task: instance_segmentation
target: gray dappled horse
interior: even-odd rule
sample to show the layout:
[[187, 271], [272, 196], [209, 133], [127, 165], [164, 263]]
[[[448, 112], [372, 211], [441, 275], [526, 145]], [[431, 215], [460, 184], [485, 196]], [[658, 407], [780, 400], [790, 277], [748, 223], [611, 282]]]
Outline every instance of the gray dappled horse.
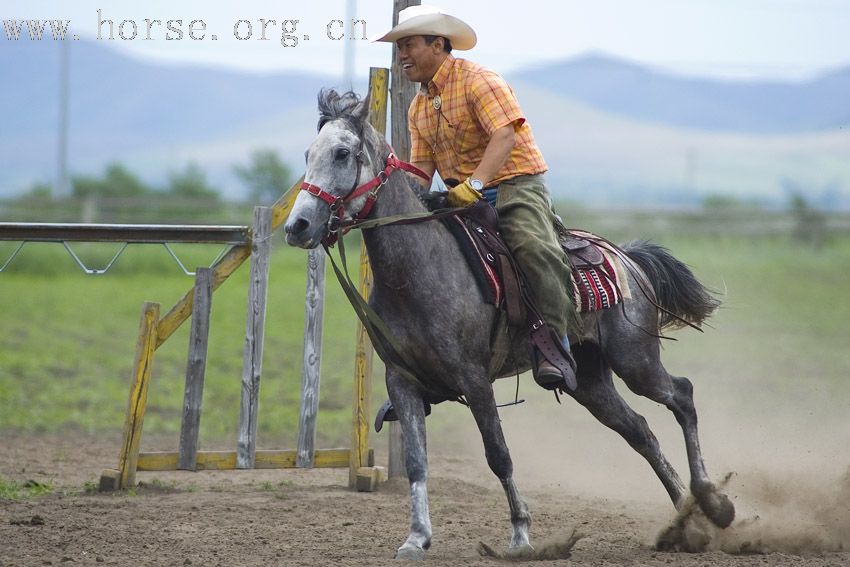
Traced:
[[[493, 379], [515, 374], [515, 363], [521, 372], [531, 367], [522, 332], [514, 343], [513, 352], [501, 369], [490, 375], [491, 331], [497, 316], [496, 308], [483, 302], [473, 276], [449, 231], [439, 222], [416, 223], [363, 230], [363, 236], [374, 275], [374, 285], [368, 302], [386, 323], [407, 357], [424, 373], [419, 377], [425, 387], [461, 394], [468, 403], [483, 438], [487, 462], [501, 482], [509, 502], [512, 526], [511, 549], [528, 549], [531, 518], [527, 507], [512, 478], [512, 462], [504, 438], [491, 384]], [[653, 467], [677, 509], [685, 503], [687, 488], [662, 452], [644, 418], [631, 409], [613, 387], [612, 371], [633, 391], [670, 408], [683, 430], [691, 477], [690, 489], [705, 515], [718, 526], [725, 529], [734, 519], [734, 505], [710, 482], [701, 454], [690, 380], [668, 374], [660, 361], [658, 331], [682, 321], [660, 311], [646, 295], [634, 291], [622, 307], [582, 315], [583, 335], [570, 337], [577, 365], [577, 390], [567, 392], [604, 424], [619, 433]], [[403, 171], [381, 178], [391, 149], [383, 137], [367, 122], [368, 104], [351, 92], [341, 95], [330, 89], [319, 93], [319, 133], [307, 151], [305, 182], [315, 192], [301, 191], [284, 226], [288, 244], [312, 249], [328, 236], [334, 201], [374, 178], [384, 181], [369, 218], [426, 211], [419, 197], [424, 190]], [[428, 506], [425, 413], [426, 393], [388, 364], [385, 382], [403, 432], [406, 467], [410, 485], [410, 533], [396, 554], [401, 559], [423, 558], [431, 543], [432, 530]], [[650, 283], [660, 305], [696, 326], [708, 317], [718, 304], [685, 266], [664, 249], [644, 242], [627, 245], [624, 249]], [[345, 203], [347, 218], [363, 208], [367, 198], [365, 194]], [[629, 274], [631, 290], [640, 289], [639, 274]]]

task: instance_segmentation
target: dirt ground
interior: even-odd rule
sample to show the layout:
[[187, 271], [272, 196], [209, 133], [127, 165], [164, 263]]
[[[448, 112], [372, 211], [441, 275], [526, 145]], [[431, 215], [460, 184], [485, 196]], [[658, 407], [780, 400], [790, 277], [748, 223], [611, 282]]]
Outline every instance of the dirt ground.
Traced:
[[[101, 494], [86, 492], [86, 483], [96, 482], [101, 469], [115, 465], [118, 443], [81, 437], [4, 435], [0, 440], [0, 475], [7, 480], [53, 482], [54, 492], [44, 497], [0, 502], [0, 566], [87, 565], [390, 565], [395, 548], [405, 539], [407, 524], [407, 482], [391, 482], [375, 493], [359, 493], [347, 490], [347, 470], [317, 470], [139, 473], [140, 487], [131, 493]], [[654, 537], [674, 518], [672, 508], [659, 487], [636, 497], [599, 497], [582, 488], [584, 481], [568, 482], [547, 466], [544, 476], [518, 471], [517, 476], [533, 514], [532, 539], [537, 546], [567, 537], [576, 528], [582, 535], [568, 560], [540, 561], [536, 564], [732, 566], [779, 565], [833, 566], [850, 565], [846, 513], [825, 521], [839, 524], [831, 527], [815, 522], [813, 533], [798, 523], [791, 533], [770, 525], [758, 527], [758, 515], [743, 516], [704, 553], [666, 553], [653, 550]], [[432, 457], [429, 487], [434, 536], [428, 562], [439, 565], [496, 565], [504, 562], [478, 555], [478, 541], [503, 550], [509, 538], [508, 510], [500, 487], [478, 454], [456, 456], [458, 446]], [[850, 480], [832, 497], [845, 499], [839, 510], [847, 510]]]

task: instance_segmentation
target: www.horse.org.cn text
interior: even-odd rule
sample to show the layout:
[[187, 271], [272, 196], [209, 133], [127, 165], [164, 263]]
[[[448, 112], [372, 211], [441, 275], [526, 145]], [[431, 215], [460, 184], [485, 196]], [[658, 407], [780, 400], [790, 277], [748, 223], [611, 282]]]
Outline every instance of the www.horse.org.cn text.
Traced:
[[[347, 38], [353, 40], [367, 40], [366, 20], [352, 19], [348, 26], [343, 19], [333, 19], [317, 26], [308, 26], [299, 19], [256, 18], [236, 20], [229, 31], [233, 38], [242, 41], [256, 40], [263, 41], [278, 41], [282, 47], [296, 47], [301, 43], [316, 38], [338, 41]], [[138, 20], [114, 18], [97, 9], [96, 39], [103, 41], [179, 41], [187, 39], [194, 41], [216, 41], [225, 37], [208, 29], [206, 20], [177, 18], [171, 19], [146, 18]], [[3, 28], [6, 39], [16, 41], [21, 39], [62, 41], [67, 38], [79, 40], [79, 35], [71, 33], [71, 20], [51, 19], [3, 19]]]

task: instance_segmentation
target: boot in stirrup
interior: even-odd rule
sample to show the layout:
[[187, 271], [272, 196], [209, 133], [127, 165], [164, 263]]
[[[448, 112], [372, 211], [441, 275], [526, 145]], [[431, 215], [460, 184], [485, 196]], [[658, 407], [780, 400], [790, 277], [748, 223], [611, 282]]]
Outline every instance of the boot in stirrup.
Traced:
[[538, 351], [535, 352], [535, 358], [534, 379], [540, 386], [547, 390], [554, 390], [559, 389], [563, 391], [573, 390], [576, 383], [576, 364], [570, 351], [567, 348], [565, 358], [569, 365], [566, 369], [568, 373], [567, 375], [558, 367], [553, 364], [548, 360]]

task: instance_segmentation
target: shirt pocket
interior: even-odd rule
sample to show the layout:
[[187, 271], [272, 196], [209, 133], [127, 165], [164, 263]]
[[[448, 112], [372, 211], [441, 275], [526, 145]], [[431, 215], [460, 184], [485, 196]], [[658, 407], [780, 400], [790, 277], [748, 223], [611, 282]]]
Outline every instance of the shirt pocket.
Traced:
[[474, 149], [480, 142], [480, 133], [478, 133], [478, 126], [465, 105], [461, 104], [454, 108], [448, 108], [444, 114], [443, 127], [441, 134], [451, 141], [451, 146], [454, 152], [459, 155], [464, 154]]

